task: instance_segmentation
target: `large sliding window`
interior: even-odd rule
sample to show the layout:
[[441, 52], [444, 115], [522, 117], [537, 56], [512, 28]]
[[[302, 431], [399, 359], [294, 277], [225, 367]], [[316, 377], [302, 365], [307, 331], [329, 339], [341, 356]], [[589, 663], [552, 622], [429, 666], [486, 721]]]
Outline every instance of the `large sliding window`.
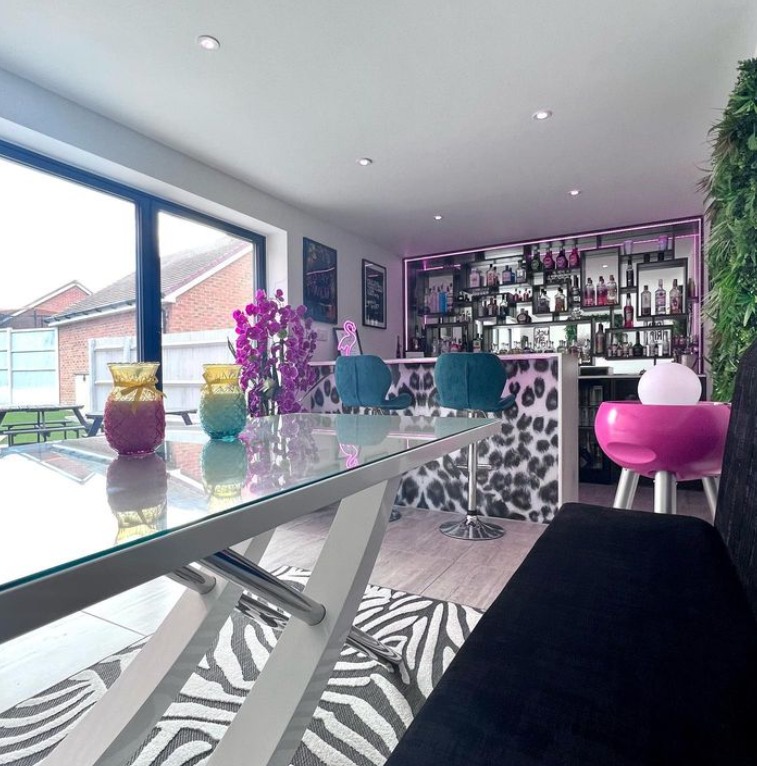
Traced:
[[196, 406], [203, 362], [231, 360], [225, 342], [233, 330], [232, 310], [248, 302], [257, 287], [265, 287], [265, 240], [260, 235], [10, 145], [0, 143], [0, 404], [81, 404], [91, 411], [101, 411], [110, 385], [108, 362], [142, 360], [161, 361], [161, 380], [165, 380], [169, 409]]

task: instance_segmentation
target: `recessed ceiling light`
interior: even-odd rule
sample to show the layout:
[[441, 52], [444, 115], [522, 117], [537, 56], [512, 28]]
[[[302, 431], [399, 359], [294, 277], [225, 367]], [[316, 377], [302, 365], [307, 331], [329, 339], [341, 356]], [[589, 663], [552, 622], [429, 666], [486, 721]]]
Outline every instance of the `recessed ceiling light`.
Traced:
[[443, 215], [439, 214], [437, 214], [433, 216], [434, 220], [439, 221], [443, 219]]
[[212, 51], [217, 51], [220, 47], [220, 41], [216, 38], [209, 35], [200, 35], [197, 39], [197, 44], [205, 50]]
[[361, 165], [362, 166], [368, 166], [372, 164], [373, 164], [373, 160], [371, 158], [367, 157], [362, 157], [356, 160], [357, 164]]
[[534, 120], [541, 121], [549, 119], [554, 113], [550, 110], [546, 109], [542, 109], [533, 113], [532, 117]]
[[581, 194], [581, 190], [579, 189], [573, 189], [569, 191], [570, 196], [576, 197]]

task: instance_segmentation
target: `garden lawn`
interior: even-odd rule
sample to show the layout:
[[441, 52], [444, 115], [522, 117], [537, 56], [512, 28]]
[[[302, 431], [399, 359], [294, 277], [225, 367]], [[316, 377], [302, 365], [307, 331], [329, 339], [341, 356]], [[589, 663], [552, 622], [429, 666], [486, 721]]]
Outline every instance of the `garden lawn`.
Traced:
[[[30, 428], [36, 426], [36, 414], [32, 412], [19, 411], [6, 414], [0, 425], [0, 430], [4, 429], [11, 424], [28, 424]], [[69, 410], [56, 412], [44, 413], [44, 422], [49, 423], [66, 419], [69, 422], [79, 424], [72, 410]], [[14, 440], [14, 446], [29, 443], [36, 443], [38, 437], [33, 434], [17, 436]], [[64, 439], [64, 432], [54, 432], [49, 435], [48, 441]], [[0, 435], [0, 447], [7, 446], [7, 439], [4, 433]], [[68, 436], [72, 438], [71, 431]]]

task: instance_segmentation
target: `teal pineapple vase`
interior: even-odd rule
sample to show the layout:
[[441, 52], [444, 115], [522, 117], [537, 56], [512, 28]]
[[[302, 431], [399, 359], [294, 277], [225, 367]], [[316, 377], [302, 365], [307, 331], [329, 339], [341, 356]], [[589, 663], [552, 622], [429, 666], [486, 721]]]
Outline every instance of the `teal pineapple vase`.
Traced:
[[206, 381], [201, 390], [199, 412], [201, 426], [212, 440], [234, 441], [244, 428], [247, 420], [247, 409], [245, 397], [239, 381], [242, 366], [234, 364], [205, 364], [203, 377]]

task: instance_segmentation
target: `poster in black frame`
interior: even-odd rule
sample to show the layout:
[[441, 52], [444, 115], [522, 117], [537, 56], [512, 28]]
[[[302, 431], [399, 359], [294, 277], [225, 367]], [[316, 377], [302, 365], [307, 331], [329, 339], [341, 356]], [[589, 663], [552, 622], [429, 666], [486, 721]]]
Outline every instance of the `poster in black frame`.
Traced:
[[303, 302], [308, 311], [307, 316], [318, 322], [336, 324], [338, 320], [337, 267], [337, 250], [305, 237], [303, 241]]
[[363, 258], [362, 263], [362, 324], [367, 327], [382, 329], [387, 329], [386, 317], [387, 271], [385, 267], [367, 260]]

